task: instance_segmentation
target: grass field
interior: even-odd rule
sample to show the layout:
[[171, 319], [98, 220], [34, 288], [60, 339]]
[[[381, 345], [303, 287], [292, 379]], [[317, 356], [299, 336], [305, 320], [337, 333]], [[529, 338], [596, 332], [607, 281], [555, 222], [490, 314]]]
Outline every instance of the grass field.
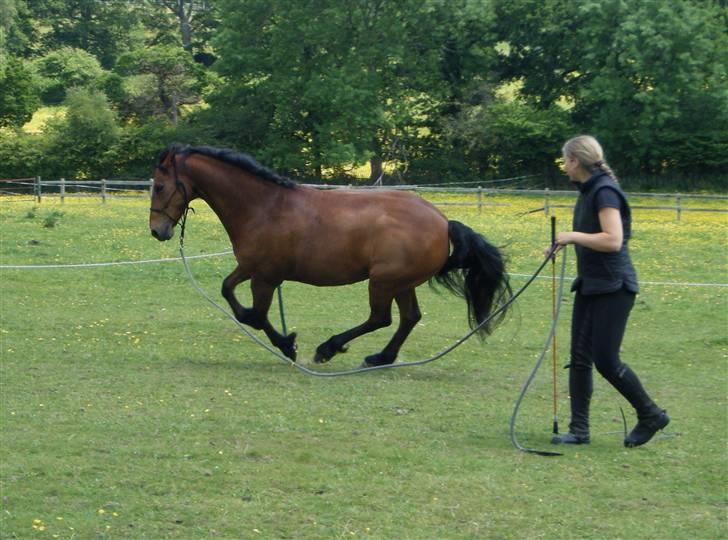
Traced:
[[[592, 445], [564, 449], [564, 457], [546, 458], [517, 452], [507, 434], [514, 401], [542, 346], [551, 318], [551, 279], [539, 280], [522, 296], [510, 317], [484, 344], [472, 339], [441, 360], [422, 367], [331, 379], [307, 377], [263, 351], [196, 294], [177, 262], [78, 268], [0, 269], [0, 538], [361, 538], [384, 539], [536, 538], [597, 538], [711, 539], [726, 537], [728, 288], [678, 285], [682, 283], [728, 283], [726, 214], [684, 214], [679, 223], [672, 212], [642, 211], [635, 214], [634, 260], [643, 284], [623, 347], [623, 358], [638, 372], [654, 398], [674, 419], [666, 433], [642, 448], [627, 450], [622, 445], [620, 405], [633, 425], [633, 411], [600, 377], [595, 380]], [[44, 200], [41, 205], [0, 199], [0, 265], [116, 262], [177, 257], [177, 241], [161, 244], [148, 235], [148, 201]], [[514, 197], [484, 211], [448, 206], [445, 213], [472, 226], [506, 251], [516, 287], [537, 267], [549, 235], [550, 222], [542, 213], [524, 214], [535, 202]], [[366, 284], [325, 290], [288, 282], [283, 288], [288, 327], [299, 333], [299, 357], [307, 362], [320, 342], [366, 317]], [[399, 356], [404, 361], [429, 357], [467, 331], [463, 300], [421, 286], [419, 294], [424, 317]], [[551, 450], [551, 373], [542, 367], [519, 413], [518, 438], [525, 445]], [[195, 203], [186, 238], [188, 256], [229, 250], [224, 230], [203, 203]], [[204, 288], [217, 299], [221, 280], [234, 266], [230, 256], [195, 259], [191, 267]], [[392, 328], [359, 340], [322, 370], [350, 369], [389, 340]], [[568, 322], [572, 297], [566, 297], [558, 334], [559, 364], [568, 363]], [[565, 371], [559, 370], [559, 415], [562, 432], [569, 422]], [[557, 214], [561, 229], [571, 220], [568, 210]], [[249, 303], [245, 285], [237, 291]], [[574, 274], [572, 252], [567, 274]]]

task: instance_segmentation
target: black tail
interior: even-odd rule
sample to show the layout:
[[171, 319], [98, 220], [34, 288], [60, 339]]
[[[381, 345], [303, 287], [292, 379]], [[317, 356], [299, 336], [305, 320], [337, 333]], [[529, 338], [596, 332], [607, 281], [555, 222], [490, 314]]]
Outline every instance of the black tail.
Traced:
[[[512, 296], [512, 291], [502, 255], [496, 247], [487, 242], [485, 238], [460, 222], [449, 220], [448, 227], [449, 238], [452, 245], [452, 252], [442, 269], [432, 278], [455, 294], [464, 298], [468, 306], [468, 314], [471, 328], [475, 328], [488, 318], [493, 310], [498, 308]], [[483, 337], [491, 333], [492, 329], [503, 320], [506, 310], [504, 310], [477, 331]]]

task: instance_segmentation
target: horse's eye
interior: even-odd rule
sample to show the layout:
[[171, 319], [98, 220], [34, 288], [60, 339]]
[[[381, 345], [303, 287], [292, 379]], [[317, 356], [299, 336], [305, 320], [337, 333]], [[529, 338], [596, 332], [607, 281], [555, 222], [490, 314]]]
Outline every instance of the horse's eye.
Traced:
[[162, 184], [155, 184], [154, 187], [154, 192], [157, 193], [161, 193], [164, 189], [164, 185]]

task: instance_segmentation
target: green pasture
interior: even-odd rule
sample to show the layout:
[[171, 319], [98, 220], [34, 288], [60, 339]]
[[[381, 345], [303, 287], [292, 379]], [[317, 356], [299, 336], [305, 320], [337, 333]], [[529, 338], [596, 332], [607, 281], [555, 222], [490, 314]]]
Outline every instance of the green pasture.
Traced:
[[[603, 380], [596, 376], [591, 446], [561, 449], [565, 456], [548, 458], [517, 452], [508, 437], [513, 404], [544, 343], [551, 316], [551, 268], [523, 295], [505, 323], [485, 342], [470, 340], [443, 359], [422, 367], [390, 370], [343, 378], [315, 378], [301, 373], [259, 348], [193, 290], [179, 262], [36, 269], [0, 269], [0, 538], [127, 539], [369, 538], [373, 539], [574, 538], [716, 539], [726, 537], [728, 288], [687, 283], [728, 284], [727, 214], [683, 213], [679, 222], [671, 211], [636, 211], [632, 251], [643, 284], [623, 347], [623, 356], [674, 422], [646, 447], [624, 449], [620, 406], [633, 426], [634, 412]], [[159, 243], [148, 234], [148, 200], [45, 199], [41, 202], [0, 199], [0, 265], [46, 265], [137, 261], [177, 257], [177, 242]], [[501, 197], [480, 212], [471, 207], [443, 206], [447, 215], [470, 225], [506, 251], [515, 288], [540, 264], [551, 226], [537, 199]], [[307, 363], [318, 343], [366, 318], [366, 284], [326, 289], [287, 282], [283, 288], [287, 326], [299, 335], [299, 358]], [[400, 360], [419, 360], [440, 351], [468, 330], [463, 300], [424, 286], [418, 291], [424, 317], [404, 347]], [[518, 439], [527, 446], [551, 450], [551, 365], [543, 365], [523, 403], [517, 427]], [[224, 232], [211, 210], [198, 201], [188, 223], [187, 255], [213, 254], [230, 249]], [[192, 269], [203, 287], [217, 300], [222, 279], [235, 265], [230, 255], [192, 260]], [[352, 343], [350, 350], [319, 369], [351, 369], [390, 338], [391, 327]], [[567, 294], [557, 336], [559, 365], [567, 364], [571, 297]], [[558, 369], [559, 419], [562, 432], [569, 422], [566, 371]], [[559, 229], [568, 227], [570, 210], [557, 211]], [[575, 274], [572, 251], [566, 274]], [[245, 284], [237, 292], [249, 304]], [[270, 318], [280, 324], [275, 307]]]

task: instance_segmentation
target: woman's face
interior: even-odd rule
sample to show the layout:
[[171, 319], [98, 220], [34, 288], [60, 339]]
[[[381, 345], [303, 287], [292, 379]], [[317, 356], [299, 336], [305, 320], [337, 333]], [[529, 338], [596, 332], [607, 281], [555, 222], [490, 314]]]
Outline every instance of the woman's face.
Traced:
[[563, 155], [564, 171], [571, 180], [577, 182], [581, 182], [588, 179], [589, 175], [580, 164], [580, 163], [575, 157], [571, 157], [565, 154]]
[[572, 180], [577, 180], [576, 175], [577, 170], [579, 166], [579, 163], [577, 159], [564, 154], [563, 156], [564, 170], [568, 177]]

